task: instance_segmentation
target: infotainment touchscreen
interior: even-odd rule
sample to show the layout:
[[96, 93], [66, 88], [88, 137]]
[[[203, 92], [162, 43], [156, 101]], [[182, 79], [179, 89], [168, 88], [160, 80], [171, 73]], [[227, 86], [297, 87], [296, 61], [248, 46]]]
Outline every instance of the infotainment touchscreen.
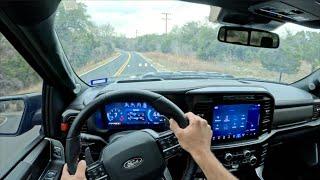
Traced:
[[260, 108], [260, 104], [220, 104], [213, 106], [213, 113], [211, 126], [213, 131], [213, 138], [212, 136], [213, 141], [228, 141], [239, 140], [257, 137], [259, 130]]

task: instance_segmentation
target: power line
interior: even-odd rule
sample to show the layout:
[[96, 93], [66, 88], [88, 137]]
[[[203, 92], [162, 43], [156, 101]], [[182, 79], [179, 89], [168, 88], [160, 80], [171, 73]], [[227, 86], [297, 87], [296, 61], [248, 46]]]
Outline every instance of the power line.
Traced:
[[168, 32], [168, 20], [171, 20], [167, 17], [172, 14], [168, 13], [163, 13], [161, 14], [166, 15], [164, 16], [166, 17], [161, 19], [165, 20], [165, 31], [167, 35]]

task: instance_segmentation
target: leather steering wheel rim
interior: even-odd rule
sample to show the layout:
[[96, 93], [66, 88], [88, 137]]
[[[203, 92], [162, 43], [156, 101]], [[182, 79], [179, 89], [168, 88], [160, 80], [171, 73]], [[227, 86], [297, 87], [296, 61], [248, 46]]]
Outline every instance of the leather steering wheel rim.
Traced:
[[80, 153], [80, 132], [81, 128], [90, 116], [100, 107], [107, 103], [117, 102], [132, 101], [139, 101], [148, 102], [152, 106], [159, 112], [167, 117], [172, 118], [178, 123], [181, 128], [185, 128], [188, 124], [188, 121], [187, 121], [183, 111], [176, 105], [173, 102], [161, 95], [150, 91], [144, 90], [121, 90], [119, 91], [115, 91], [109, 92], [100, 96], [88, 104], [77, 116], [73, 122], [71, 126], [67, 135], [66, 142], [66, 150], [65, 154], [69, 172], [72, 174], [74, 174], [76, 170], [78, 158]]

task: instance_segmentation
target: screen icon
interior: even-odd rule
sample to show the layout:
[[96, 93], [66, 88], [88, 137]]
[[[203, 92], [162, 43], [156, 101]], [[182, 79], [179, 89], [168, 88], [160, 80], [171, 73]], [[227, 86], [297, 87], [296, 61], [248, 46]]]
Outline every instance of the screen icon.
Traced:
[[145, 103], [143, 103], [142, 106], [143, 108], [147, 108], [147, 104]]

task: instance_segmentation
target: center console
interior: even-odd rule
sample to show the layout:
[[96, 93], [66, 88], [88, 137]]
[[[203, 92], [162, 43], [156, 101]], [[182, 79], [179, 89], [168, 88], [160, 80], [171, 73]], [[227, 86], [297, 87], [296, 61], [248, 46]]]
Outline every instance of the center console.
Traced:
[[200, 89], [189, 92], [190, 96], [190, 107], [194, 113], [206, 119], [211, 126], [213, 132], [212, 141], [212, 150], [223, 165], [230, 170], [237, 170], [249, 168], [255, 168], [263, 165], [266, 155], [267, 157], [268, 147], [267, 137], [271, 130], [271, 125], [273, 116], [274, 102], [273, 97], [264, 89], [256, 87], [252, 87], [251, 89], [241, 91], [241, 92], [230, 91], [224, 90], [222, 95], [216, 88], [209, 89], [211, 88]]

